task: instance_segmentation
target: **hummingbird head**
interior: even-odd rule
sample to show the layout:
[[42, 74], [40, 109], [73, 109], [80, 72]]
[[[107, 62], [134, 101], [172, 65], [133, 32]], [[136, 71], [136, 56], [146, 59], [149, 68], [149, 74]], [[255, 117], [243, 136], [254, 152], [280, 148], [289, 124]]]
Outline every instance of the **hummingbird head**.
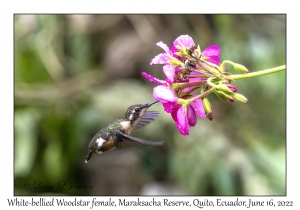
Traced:
[[132, 125], [143, 116], [148, 108], [152, 105], [158, 102], [159, 101], [153, 101], [155, 102], [144, 104], [138, 104], [130, 106], [125, 113], [124, 117], [125, 119], [125, 121], [130, 121], [131, 126]]

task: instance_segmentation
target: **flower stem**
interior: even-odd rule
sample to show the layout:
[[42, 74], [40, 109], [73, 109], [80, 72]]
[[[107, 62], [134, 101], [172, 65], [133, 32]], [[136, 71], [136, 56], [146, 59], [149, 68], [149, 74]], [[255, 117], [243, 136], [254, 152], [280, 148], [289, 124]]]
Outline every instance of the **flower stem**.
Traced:
[[183, 83], [174, 83], [170, 86], [174, 89], [183, 89], [187, 87], [194, 86], [200, 86], [205, 84], [207, 82], [203, 81], [199, 81], [201, 82], [197, 82]]
[[214, 91], [215, 87], [213, 87], [211, 88], [205, 92], [204, 92], [201, 94], [195, 97], [188, 100], [188, 104], [189, 104], [197, 100], [198, 99], [199, 99], [205, 96]]
[[249, 78], [260, 76], [266, 75], [268, 74], [275, 73], [281, 71], [286, 70], [286, 65], [281, 65], [283, 66], [280, 66], [273, 68], [259, 71], [245, 74], [230, 75], [229, 78], [233, 80], [235, 80]]

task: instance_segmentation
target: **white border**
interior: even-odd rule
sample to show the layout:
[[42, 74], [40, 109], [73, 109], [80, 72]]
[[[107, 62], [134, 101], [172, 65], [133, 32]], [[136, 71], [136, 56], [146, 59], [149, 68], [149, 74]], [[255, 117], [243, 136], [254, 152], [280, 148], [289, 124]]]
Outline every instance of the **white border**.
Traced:
[[[287, 167], [287, 197], [255, 197], [252, 199], [263, 200], [275, 199], [273, 201], [282, 200], [290, 200], [294, 201], [294, 205], [293, 209], [299, 209], [299, 180], [300, 175], [299, 164], [299, 135], [297, 131], [299, 128], [298, 122], [299, 116], [299, 90], [298, 86], [299, 64], [299, 11], [296, 11], [297, 5], [292, 3], [297, 1], [287, 1], [283, 2], [269, 1], [258, 1], [252, 0], [241, 3], [241, 1], [173, 1], [153, 1], [139, 3], [138, 1], [97, 1], [93, 0], [76, 2], [77, 1], [42, 1], [34, 0], [30, 1], [9, 1], [1, 2], [1, 36], [0, 40], [1, 44], [1, 81], [0, 85], [1, 97], [1, 107], [0, 111], [1, 121], [1, 175], [1, 192], [0, 206], [8, 207], [7, 198], [13, 198], [13, 104], [13, 14], [16, 13], [141, 13], [236, 13], [287, 13], [287, 65], [288, 69], [287, 78], [287, 158], [288, 162]], [[215, 200], [219, 198], [225, 200], [234, 200], [234, 197], [200, 197], [203, 199]], [[179, 197], [169, 197], [174, 200], [188, 200], [192, 202], [195, 197]], [[59, 197], [70, 200], [74, 200], [74, 197]], [[92, 197], [79, 197], [82, 199], [92, 199]], [[156, 199], [163, 200], [165, 197], [156, 197]], [[153, 197], [146, 197], [145, 200], [151, 200]], [[136, 197], [125, 197], [128, 199], [136, 199]], [[264, 207], [254, 209], [270, 209]], [[30, 197], [21, 197], [30, 200]], [[113, 197], [117, 201], [119, 197]], [[159, 207], [159, 209], [165, 209], [165, 207]], [[240, 198], [247, 200], [247, 197]], [[182, 209], [192, 209], [190, 208], [179, 208]], [[225, 209], [223, 208], [213, 208], [216, 209]]]

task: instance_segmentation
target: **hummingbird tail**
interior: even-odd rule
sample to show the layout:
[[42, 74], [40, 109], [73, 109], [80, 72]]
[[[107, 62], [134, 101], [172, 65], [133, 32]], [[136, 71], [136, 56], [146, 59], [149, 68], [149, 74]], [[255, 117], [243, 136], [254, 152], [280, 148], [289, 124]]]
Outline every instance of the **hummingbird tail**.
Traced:
[[116, 146], [118, 148], [126, 147], [139, 146], [159, 146], [163, 144], [165, 142], [161, 141], [150, 141], [134, 137], [128, 135], [121, 132], [117, 132], [117, 134], [121, 139], [122, 140], [118, 142]]

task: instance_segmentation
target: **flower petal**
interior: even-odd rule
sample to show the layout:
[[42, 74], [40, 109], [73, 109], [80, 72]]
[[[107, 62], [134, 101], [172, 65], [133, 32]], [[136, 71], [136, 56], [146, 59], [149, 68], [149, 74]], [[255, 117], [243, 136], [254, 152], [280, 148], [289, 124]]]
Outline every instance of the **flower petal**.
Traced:
[[156, 87], [155, 87], [153, 91], [153, 97], [157, 100], [163, 103], [172, 102], [177, 102], [178, 100], [178, 99], [173, 89], [167, 86], [160, 85]]
[[220, 58], [219, 60], [220, 51], [219, 47], [216, 45], [215, 45], [207, 47], [202, 53], [202, 56], [205, 57], [209, 57], [209, 59], [207, 61], [211, 63], [215, 64], [219, 66], [220, 64]]
[[154, 82], [160, 85], [166, 85], [166, 82], [158, 79], [144, 72], [140, 73], [147, 79], [151, 82]]
[[175, 123], [178, 130], [180, 131], [180, 127], [181, 128], [178, 122], [177, 115], [178, 110], [177, 110], [173, 112], [172, 111], [171, 115]]
[[176, 103], [173, 103], [169, 102], [167, 103], [163, 103], [164, 108], [167, 113], [171, 113], [177, 111], [180, 107], [180, 105]]
[[221, 63], [219, 57], [215, 56], [209, 56], [209, 59], [206, 61], [212, 63], [218, 66], [220, 66]]
[[179, 67], [176, 67], [175, 70], [176, 73], [181, 71]]
[[[197, 114], [200, 118], [206, 118], [206, 116], [205, 111], [203, 106], [202, 101], [201, 99], [197, 99], [197, 100], [191, 103], [191, 105]], [[198, 95], [193, 95], [191, 96], [195, 97]]]
[[171, 59], [169, 57], [166, 53], [162, 53], [154, 57], [150, 63], [150, 65], [155, 64], [164, 64], [169, 63], [167, 62]]
[[[175, 122], [177, 127], [179, 126], [177, 126], [178, 122], [177, 116], [178, 108], [176, 111], [175, 109], [172, 113], [171, 111], [171, 115], [174, 121]], [[179, 108], [180, 108], [180, 107], [179, 106]]]
[[202, 52], [202, 55], [205, 57], [215, 56], [219, 56], [220, 54], [220, 50], [218, 46], [217, 45], [213, 45], [208, 47]]
[[164, 66], [163, 69], [164, 72], [167, 78], [166, 77], [166, 81], [170, 83], [171, 85], [174, 81], [175, 69], [175, 67], [171, 65], [169, 65], [168, 64]]
[[166, 53], [171, 55], [171, 52], [168, 46], [161, 41], [155, 44], [160, 47], [164, 50], [165, 50]]
[[189, 128], [188, 119], [186, 114], [184, 110], [184, 106], [183, 105], [178, 109], [177, 114], [177, 120], [178, 120], [176, 124], [178, 129], [182, 135], [189, 135]]
[[182, 35], [178, 37], [173, 43], [173, 45], [171, 49], [172, 53], [174, 53], [178, 51], [176, 47], [178, 45], [185, 48], [188, 48], [195, 45], [195, 44], [192, 38], [188, 35]]
[[189, 105], [187, 113], [188, 121], [189, 125], [193, 127], [194, 126], [197, 124], [197, 117], [194, 109], [191, 105], [190, 107]]

